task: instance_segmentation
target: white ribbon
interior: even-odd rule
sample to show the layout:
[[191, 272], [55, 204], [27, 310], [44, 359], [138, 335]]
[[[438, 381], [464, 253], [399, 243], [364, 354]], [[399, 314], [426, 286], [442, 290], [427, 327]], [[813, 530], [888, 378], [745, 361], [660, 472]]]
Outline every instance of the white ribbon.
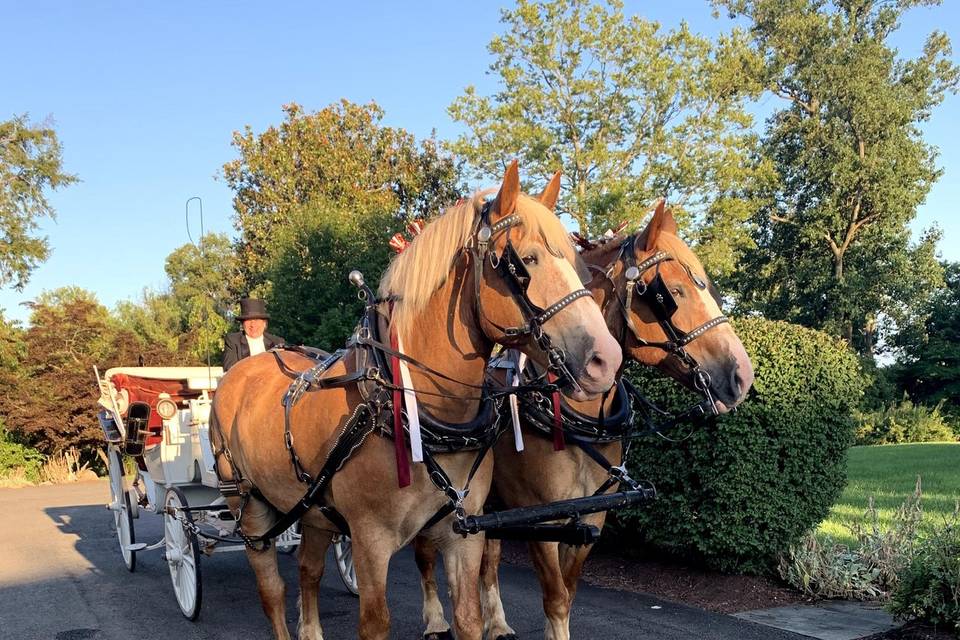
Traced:
[[[516, 394], [509, 395], [509, 401], [514, 432], [516, 452], [523, 451], [524, 446], [519, 417], [518, 399]], [[511, 373], [511, 386], [515, 387], [519, 385], [521, 380], [521, 376], [527, 357], [526, 355], [518, 351], [513, 351], [514, 368]]]
[[[423, 462], [423, 456], [420, 423], [417, 402], [407, 363], [404, 359], [398, 358], [401, 379], [408, 421], [411, 451], [413, 462]], [[398, 331], [397, 338], [398, 351], [402, 354], [403, 350], [402, 340]]]

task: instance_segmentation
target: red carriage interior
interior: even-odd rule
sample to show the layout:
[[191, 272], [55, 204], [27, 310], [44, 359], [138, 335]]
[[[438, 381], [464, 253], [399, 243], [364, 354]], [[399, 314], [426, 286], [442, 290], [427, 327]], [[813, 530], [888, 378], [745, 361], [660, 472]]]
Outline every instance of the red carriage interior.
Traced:
[[162, 419], [156, 409], [160, 394], [165, 392], [180, 407], [184, 401], [198, 398], [202, 395], [202, 391], [189, 389], [187, 380], [165, 380], [139, 377], [118, 373], [111, 376], [111, 382], [117, 390], [126, 390], [129, 396], [129, 402], [144, 402], [148, 404], [151, 410], [148, 425], [150, 433], [145, 444], [149, 446], [160, 443], [162, 439]]

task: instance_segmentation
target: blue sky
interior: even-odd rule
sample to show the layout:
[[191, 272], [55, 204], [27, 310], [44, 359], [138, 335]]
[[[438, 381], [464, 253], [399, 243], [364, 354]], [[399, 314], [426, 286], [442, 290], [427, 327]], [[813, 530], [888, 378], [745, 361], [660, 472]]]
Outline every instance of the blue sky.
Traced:
[[[51, 259], [38, 268], [25, 291], [0, 290], [0, 305], [8, 317], [26, 319], [28, 312], [21, 304], [47, 289], [73, 284], [92, 290], [107, 305], [137, 297], [143, 288], [164, 286], [164, 257], [188, 240], [184, 220], [184, 202], [192, 196], [202, 197], [206, 230], [231, 233], [231, 192], [216, 177], [223, 163], [234, 157], [230, 135], [249, 123], [257, 132], [282, 120], [281, 105], [295, 100], [312, 111], [342, 98], [357, 102], [377, 101], [386, 111], [385, 124], [405, 128], [421, 138], [435, 129], [440, 138], [453, 138], [459, 131], [445, 110], [469, 83], [486, 93], [493, 88], [486, 45], [500, 31], [499, 2], [416, 2], [288, 3], [284, 6], [247, 2], [78, 3], [36, 1], [0, 3], [5, 22], [0, 43], [3, 81], [0, 85], [0, 120], [27, 111], [34, 121], [52, 117], [62, 143], [65, 168], [83, 181], [51, 196], [59, 218], [42, 226], [54, 249]], [[960, 223], [952, 205], [960, 199], [960, 150], [957, 146], [960, 101], [952, 95], [923, 127], [927, 141], [939, 146], [944, 174], [921, 209], [913, 228], [918, 230], [935, 222], [943, 228], [942, 257], [960, 261]], [[627, 11], [673, 26], [685, 19], [695, 31], [712, 35], [730, 27], [729, 20], [714, 20], [707, 0], [627, 1]], [[960, 49], [960, 8], [955, 0], [947, 0], [946, 6], [916, 9], [907, 16], [893, 43], [906, 55], [916, 55], [931, 28], [943, 29]], [[757, 112], [769, 111], [773, 104], [760, 104]]]

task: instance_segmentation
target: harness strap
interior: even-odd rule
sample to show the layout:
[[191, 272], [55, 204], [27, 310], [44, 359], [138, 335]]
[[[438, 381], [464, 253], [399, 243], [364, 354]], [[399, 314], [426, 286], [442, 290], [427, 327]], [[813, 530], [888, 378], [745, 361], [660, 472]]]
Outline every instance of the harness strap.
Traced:
[[[399, 488], [403, 488], [411, 484], [411, 472], [409, 459], [407, 453], [404, 431], [402, 425], [403, 394], [401, 384], [393, 390], [393, 405], [394, 447]], [[394, 355], [391, 359], [392, 374], [394, 381], [400, 380], [400, 359]], [[399, 354], [397, 335], [395, 329], [391, 334], [391, 348]]]
[[[551, 399], [553, 411], [553, 421], [552, 426], [553, 446], [555, 451], [565, 450], [564, 431], [562, 427], [562, 422], [559, 391], [555, 390], [551, 395]], [[548, 373], [548, 381], [552, 383], [555, 381], [555, 377], [552, 373]]]

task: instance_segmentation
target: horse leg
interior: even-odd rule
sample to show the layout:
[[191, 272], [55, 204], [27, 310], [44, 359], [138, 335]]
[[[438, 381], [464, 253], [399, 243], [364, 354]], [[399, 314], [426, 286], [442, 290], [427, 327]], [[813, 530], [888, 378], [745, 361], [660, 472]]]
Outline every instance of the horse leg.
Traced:
[[481, 599], [483, 614], [485, 635], [490, 640], [517, 640], [516, 634], [506, 621], [499, 588], [498, 571], [501, 554], [501, 544], [499, 540], [487, 539], [485, 544], [481, 567]]
[[299, 640], [323, 640], [323, 635], [319, 619], [318, 600], [320, 581], [324, 572], [325, 556], [331, 540], [332, 534], [328, 531], [301, 524], [301, 541], [298, 554], [299, 560], [300, 593], [299, 602], [300, 607]]
[[350, 527], [354, 535], [351, 538], [353, 556], [359, 590], [360, 607], [359, 624], [357, 636], [362, 640], [386, 640], [389, 634], [390, 618], [386, 597], [386, 587], [389, 559], [396, 549], [392, 546], [386, 548], [383, 542], [377, 547], [375, 541], [391, 539], [386, 532], [378, 536], [372, 523], [358, 523], [356, 528]]
[[[271, 544], [263, 549], [257, 550], [247, 546], [246, 553], [250, 564], [254, 571], [262, 606], [271, 625], [276, 640], [291, 640], [285, 618], [285, 583], [279, 573], [275, 545]], [[242, 512], [241, 527], [245, 534], [254, 537], [267, 532], [274, 522], [275, 516], [271, 507], [256, 498], [250, 497]]]
[[543, 605], [546, 618], [545, 636], [546, 640], [569, 640], [569, 598], [560, 565], [557, 543], [534, 542], [529, 545], [532, 559], [541, 585], [543, 596]]
[[423, 635], [423, 640], [452, 640], [453, 636], [449, 624], [445, 618], [442, 604], [439, 598], [435, 572], [437, 552], [436, 546], [424, 536], [418, 536], [414, 541], [415, 559], [421, 575], [421, 585], [423, 596], [423, 619], [426, 629]]
[[455, 635], [458, 640], [482, 640], [483, 628], [479, 591], [479, 577], [485, 539], [481, 536], [469, 536], [464, 539], [452, 535], [443, 541], [444, 564], [454, 611], [454, 627]]
[[559, 558], [561, 570], [568, 595], [569, 604], [571, 607], [576, 593], [579, 579], [584, 564], [592, 548], [592, 545], [574, 546], [562, 544], [559, 547]]

